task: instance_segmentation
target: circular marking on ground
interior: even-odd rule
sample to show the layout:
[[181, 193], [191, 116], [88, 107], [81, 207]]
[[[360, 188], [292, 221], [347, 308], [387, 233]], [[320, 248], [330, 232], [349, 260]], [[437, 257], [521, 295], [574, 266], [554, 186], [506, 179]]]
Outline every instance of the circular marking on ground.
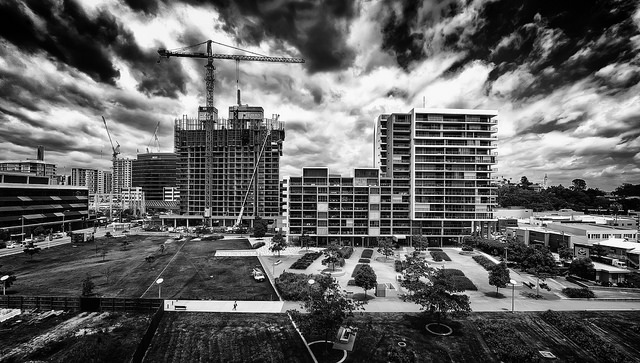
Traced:
[[407, 344], [405, 342], [401, 341], [397, 343], [398, 345], [399, 346], [403, 348], [407, 346]]
[[[436, 323], [430, 323], [425, 326], [425, 329], [432, 334], [440, 336], [446, 336], [451, 335], [453, 331], [452, 330], [450, 327], [444, 324]], [[433, 330], [430, 328], [432, 326], [438, 326], [446, 328], [447, 331], [445, 333], [441, 333]]]
[[[341, 363], [345, 361], [347, 357], [347, 351], [345, 350], [343, 350], [343, 358], [342, 358], [338, 361], [335, 363]], [[322, 340], [318, 340], [320, 341], [315, 341], [308, 343], [308, 346], [310, 346], [317, 343], [334, 343], [332, 342], [326, 342]]]

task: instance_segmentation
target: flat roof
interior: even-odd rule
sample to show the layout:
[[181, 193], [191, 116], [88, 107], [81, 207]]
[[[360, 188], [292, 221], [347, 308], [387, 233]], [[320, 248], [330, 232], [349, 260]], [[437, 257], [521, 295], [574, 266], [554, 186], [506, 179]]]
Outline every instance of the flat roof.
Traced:
[[594, 267], [596, 271], [605, 271], [609, 273], [630, 273], [630, 271], [629, 270], [613, 266], [597, 262], [593, 262]]
[[613, 238], [614, 239], [609, 239], [604, 241], [596, 242], [593, 243], [594, 245], [598, 245], [615, 248], [632, 250], [638, 248], [640, 248], [640, 243], [628, 241], [628, 240]]
[[636, 230], [632, 228], [613, 226], [604, 225], [588, 223], [562, 223], [558, 225], [564, 225], [577, 228], [583, 228], [584, 230], [588, 230], [598, 232], [611, 232], [617, 230], [623, 230], [632, 231], [636, 232]]
[[452, 114], [456, 115], [460, 114], [469, 115], [476, 115], [497, 116], [499, 111], [492, 109], [459, 109], [437, 108], [413, 108], [410, 112], [420, 113], [443, 114]]
[[[59, 189], [80, 190], [84, 190], [88, 191], [88, 187], [84, 186], [59, 185], [57, 184], [33, 184], [11, 183], [0, 183], [0, 188], [14, 188], [37, 189]], [[41, 177], [44, 178], [46, 177]]]

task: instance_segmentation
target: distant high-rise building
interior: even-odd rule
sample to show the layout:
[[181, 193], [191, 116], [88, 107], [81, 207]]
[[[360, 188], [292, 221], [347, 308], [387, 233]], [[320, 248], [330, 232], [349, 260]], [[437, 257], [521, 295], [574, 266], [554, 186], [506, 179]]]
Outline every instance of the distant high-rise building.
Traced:
[[148, 153], [137, 155], [137, 160], [133, 160], [132, 165], [132, 187], [141, 187], [145, 197], [146, 201], [151, 201], [156, 200], [160, 201], [164, 200], [164, 189], [168, 187], [176, 187], [176, 167], [177, 155], [174, 153]]
[[[244, 203], [244, 216], [250, 219], [255, 215], [262, 217], [277, 217], [280, 211], [279, 163], [285, 134], [283, 125], [276, 117], [265, 119], [262, 107], [252, 107], [244, 105], [229, 107], [229, 119], [217, 119], [217, 110], [214, 110], [216, 121], [212, 126], [211, 139], [207, 140], [206, 124], [206, 116], [202, 112], [197, 120], [184, 118], [176, 120], [174, 129], [175, 151], [178, 157], [177, 166], [177, 183], [180, 190], [181, 213], [210, 216], [213, 224], [232, 225], [240, 214]], [[210, 173], [210, 182], [211, 210], [205, 210], [207, 183], [206, 170]], [[206, 166], [207, 141], [211, 150], [211, 165]], [[257, 172], [254, 177], [254, 168], [259, 158]]]
[[112, 184], [112, 171], [100, 170], [98, 171], [97, 188], [97, 193], [100, 194], [108, 194], [111, 192]]
[[44, 162], [44, 148], [40, 145], [37, 150], [37, 159], [15, 160], [0, 161], [0, 171], [26, 173], [30, 173], [37, 176], [42, 176], [51, 177], [56, 175], [56, 165]]
[[132, 186], [132, 165], [133, 159], [123, 158], [121, 159], [117, 159], [114, 165], [113, 176], [113, 181], [114, 193], [117, 195], [121, 194], [122, 188], [128, 188]]

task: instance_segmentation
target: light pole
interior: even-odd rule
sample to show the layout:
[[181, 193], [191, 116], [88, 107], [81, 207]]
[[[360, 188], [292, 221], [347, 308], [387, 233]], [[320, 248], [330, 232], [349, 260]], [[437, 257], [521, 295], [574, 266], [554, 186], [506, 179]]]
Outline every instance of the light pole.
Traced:
[[514, 313], [514, 299], [515, 285], [517, 282], [515, 280], [511, 279], [510, 282], [512, 285], [512, 313]]
[[157, 283], [159, 288], [158, 297], [160, 300], [161, 296], [161, 285], [163, 282], [164, 281], [163, 278], [160, 278], [156, 280], [156, 284]]
[[11, 276], [7, 275], [5, 275], [1, 277], [0, 280], [2, 282], [3, 290], [3, 295], [6, 295], [6, 280]]
[[21, 216], [22, 229], [21, 230], [21, 242], [24, 242], [24, 216]]

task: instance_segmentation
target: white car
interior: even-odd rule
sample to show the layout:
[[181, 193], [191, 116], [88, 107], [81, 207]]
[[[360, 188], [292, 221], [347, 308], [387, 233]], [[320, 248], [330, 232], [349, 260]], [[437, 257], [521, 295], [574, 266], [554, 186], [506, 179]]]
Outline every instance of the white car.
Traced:
[[252, 275], [255, 280], [259, 282], [261, 282], [265, 280], [265, 276], [263, 272], [258, 268], [254, 268], [252, 272]]
[[15, 248], [16, 246], [16, 244], [14, 243], [9, 243], [11, 244], [7, 244], [6, 247], [7, 248]]

